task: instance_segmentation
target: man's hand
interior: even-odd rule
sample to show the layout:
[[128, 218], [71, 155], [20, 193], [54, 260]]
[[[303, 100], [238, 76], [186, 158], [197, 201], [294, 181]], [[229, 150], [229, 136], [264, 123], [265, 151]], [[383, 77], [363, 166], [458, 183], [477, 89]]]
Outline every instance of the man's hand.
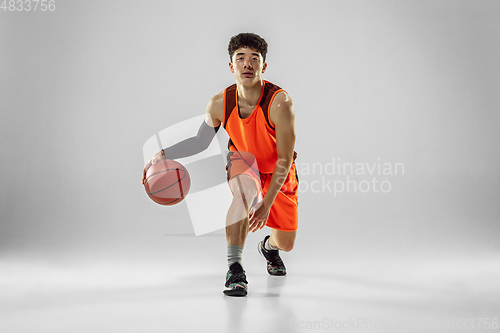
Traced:
[[263, 228], [265, 226], [269, 216], [270, 212], [271, 205], [266, 204], [265, 200], [262, 200], [250, 209], [249, 214], [249, 231], [255, 232], [256, 231]]
[[146, 180], [146, 173], [148, 169], [159, 161], [164, 159], [165, 158], [164, 155], [163, 150], [161, 150], [155, 154], [146, 164], [143, 170], [142, 181], [143, 186]]

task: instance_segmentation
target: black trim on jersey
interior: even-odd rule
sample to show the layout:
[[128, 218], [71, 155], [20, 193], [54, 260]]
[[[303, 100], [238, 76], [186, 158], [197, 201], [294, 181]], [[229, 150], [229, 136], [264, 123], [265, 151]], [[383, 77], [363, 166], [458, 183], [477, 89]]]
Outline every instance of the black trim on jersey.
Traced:
[[224, 112], [225, 113], [223, 126], [225, 130], [226, 128], [228, 119], [236, 105], [236, 84], [234, 84], [226, 88], [224, 95], [225, 99], [224, 104], [225, 109]]
[[233, 152], [229, 152], [227, 155], [227, 164], [226, 166], [227, 178], [228, 183], [230, 179], [230, 171], [232, 164], [231, 156], [235, 153]]
[[275, 127], [271, 125], [270, 118], [269, 120], [270, 107], [270, 103], [273, 96], [275, 95], [276, 91], [280, 90], [282, 89], [278, 86], [269, 82], [265, 82], [265, 85], [263, 95], [259, 104], [264, 114], [265, 119], [269, 127], [273, 130], [275, 130]]

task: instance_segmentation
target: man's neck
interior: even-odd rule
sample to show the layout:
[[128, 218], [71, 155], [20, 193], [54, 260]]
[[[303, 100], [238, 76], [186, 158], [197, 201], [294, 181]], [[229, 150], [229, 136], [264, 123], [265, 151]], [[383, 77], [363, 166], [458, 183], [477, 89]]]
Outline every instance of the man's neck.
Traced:
[[262, 91], [263, 84], [264, 84], [262, 79], [252, 86], [243, 85], [242, 83], [238, 82], [237, 83], [238, 99], [239, 103], [244, 103], [248, 105], [256, 105], [260, 98]]

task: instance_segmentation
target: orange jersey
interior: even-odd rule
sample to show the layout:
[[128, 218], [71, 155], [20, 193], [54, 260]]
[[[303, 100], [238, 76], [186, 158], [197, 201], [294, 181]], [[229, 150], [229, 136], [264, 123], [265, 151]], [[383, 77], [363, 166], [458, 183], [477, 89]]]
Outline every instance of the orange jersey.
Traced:
[[[279, 92], [284, 90], [277, 86], [269, 82], [264, 80], [261, 95], [256, 107], [248, 118], [241, 118], [239, 111], [237, 88], [236, 84], [231, 85], [224, 90], [224, 117], [223, 125], [230, 138], [229, 146], [233, 145], [236, 150], [250, 152], [255, 156], [260, 173], [273, 173], [277, 160], [277, 153], [275, 128], [270, 119], [270, 107], [275, 96]], [[230, 150], [234, 149], [229, 147]]]

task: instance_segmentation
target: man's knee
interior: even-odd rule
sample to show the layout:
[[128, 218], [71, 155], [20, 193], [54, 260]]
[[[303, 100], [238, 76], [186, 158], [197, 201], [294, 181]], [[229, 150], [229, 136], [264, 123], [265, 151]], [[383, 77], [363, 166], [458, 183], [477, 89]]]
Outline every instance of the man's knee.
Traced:
[[296, 231], [291, 232], [287, 232], [275, 230], [273, 230], [273, 241], [279, 249], [285, 252], [290, 252], [294, 248], [294, 244], [296, 235]]
[[258, 190], [253, 179], [247, 175], [240, 175], [231, 179], [230, 185], [233, 193], [233, 202], [238, 203], [244, 203], [249, 208], [258, 194]]
[[280, 244], [279, 246], [280, 250], [285, 251], [283, 252], [288, 252], [292, 251], [292, 250], [294, 247], [294, 242], [287, 242], [283, 244]]
[[281, 239], [277, 238], [279, 239], [273, 239], [274, 243], [276, 243], [276, 245], [281, 251], [288, 252], [292, 251], [292, 250], [294, 246], [294, 239]]

